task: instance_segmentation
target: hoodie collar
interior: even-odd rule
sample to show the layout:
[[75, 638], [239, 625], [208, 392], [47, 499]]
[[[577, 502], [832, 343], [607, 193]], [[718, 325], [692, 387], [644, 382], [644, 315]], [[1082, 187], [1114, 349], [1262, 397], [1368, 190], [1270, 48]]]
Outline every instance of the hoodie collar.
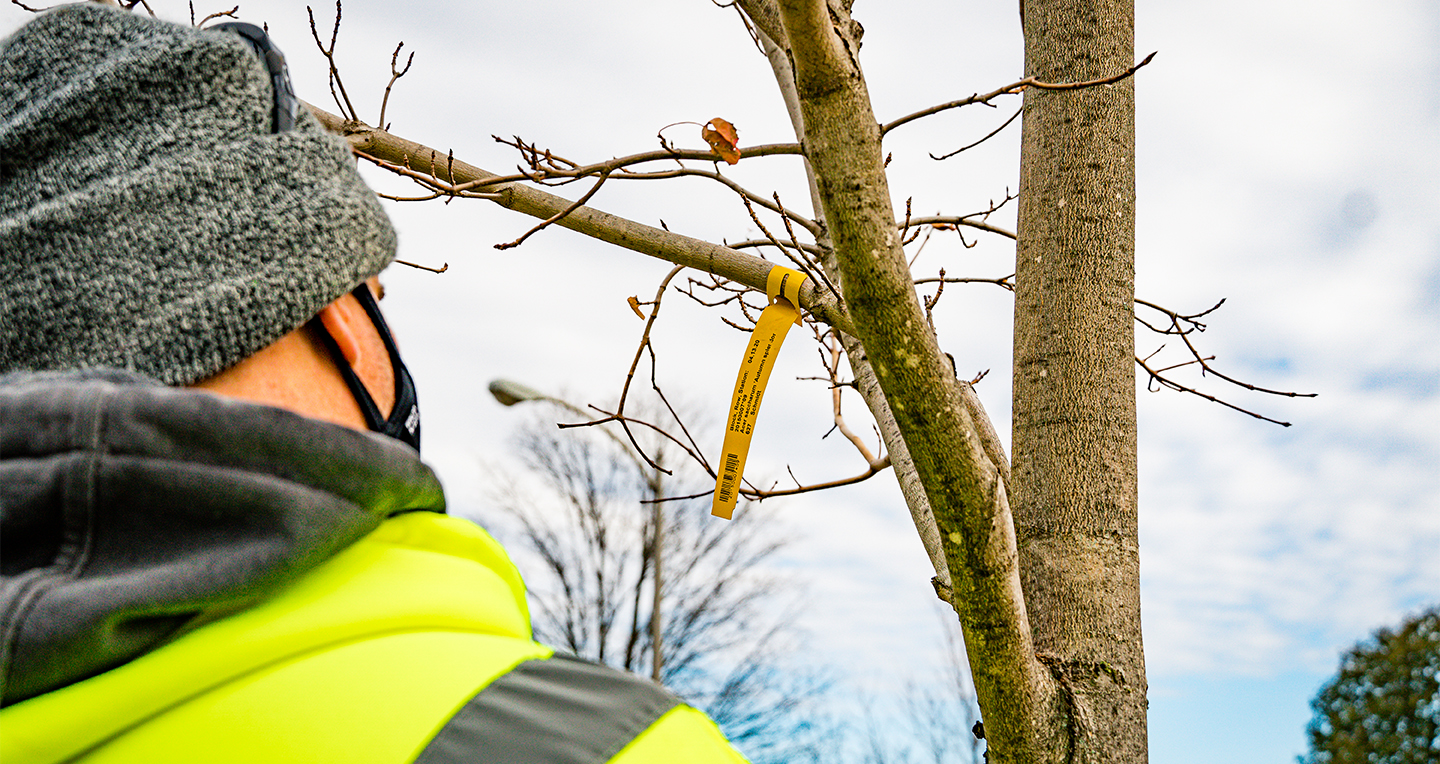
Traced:
[[84, 679], [135, 658], [197, 626], [249, 606], [335, 555], [395, 514], [416, 510], [444, 512], [444, 497], [437, 478], [409, 447], [387, 438], [200, 391], [170, 388], [123, 371], [0, 376], [0, 595], [0, 699], [7, 705]]

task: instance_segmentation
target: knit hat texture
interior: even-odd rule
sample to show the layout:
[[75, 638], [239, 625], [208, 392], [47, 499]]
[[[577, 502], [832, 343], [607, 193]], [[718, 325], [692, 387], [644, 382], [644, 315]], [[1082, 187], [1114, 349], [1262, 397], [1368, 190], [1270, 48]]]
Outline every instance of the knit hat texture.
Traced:
[[395, 233], [374, 194], [358, 176], [349, 147], [302, 109], [294, 129], [272, 134], [273, 93], [266, 67], [246, 41], [230, 32], [200, 30], [93, 3], [78, 3], [47, 12], [0, 42], [0, 373], [114, 367], [141, 373], [173, 385], [190, 384], [230, 367], [311, 319], [326, 305], [382, 269], [395, 257]]

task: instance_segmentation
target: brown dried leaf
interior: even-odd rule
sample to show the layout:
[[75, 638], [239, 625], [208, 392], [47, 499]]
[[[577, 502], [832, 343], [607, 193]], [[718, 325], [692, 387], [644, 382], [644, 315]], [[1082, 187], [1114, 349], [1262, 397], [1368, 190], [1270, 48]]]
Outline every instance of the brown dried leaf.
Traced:
[[634, 296], [627, 297], [627, 302], [637, 316], [643, 320], [646, 317], [640, 309], [638, 297]]
[[741, 153], [738, 147], [738, 130], [730, 122], [718, 117], [709, 121], [702, 129], [702, 137], [712, 149], [717, 154], [726, 162], [732, 165], [737, 164], [741, 157]]

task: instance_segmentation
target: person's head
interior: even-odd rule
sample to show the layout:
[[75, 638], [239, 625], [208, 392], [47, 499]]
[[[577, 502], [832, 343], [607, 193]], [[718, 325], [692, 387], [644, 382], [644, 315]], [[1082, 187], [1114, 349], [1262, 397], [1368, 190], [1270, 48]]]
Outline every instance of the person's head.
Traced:
[[[191, 386], [289, 408], [317, 418], [396, 434], [417, 422], [410, 383], [369, 292], [357, 290], [394, 259], [395, 234], [376, 198], [359, 177], [345, 141], [328, 134], [294, 98], [281, 58], [260, 29], [248, 25], [202, 31], [91, 3], [81, 3], [47, 12], [0, 43], [0, 372], [121, 368], [177, 386]], [[397, 393], [408, 408], [397, 424], [390, 421]]]

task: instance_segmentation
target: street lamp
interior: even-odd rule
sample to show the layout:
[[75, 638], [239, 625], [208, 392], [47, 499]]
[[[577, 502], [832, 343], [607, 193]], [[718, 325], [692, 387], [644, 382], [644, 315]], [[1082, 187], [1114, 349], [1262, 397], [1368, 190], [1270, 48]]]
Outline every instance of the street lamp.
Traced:
[[489, 383], [488, 389], [498, 402], [508, 407], [521, 402], [536, 400], [550, 400], [547, 396], [529, 387], [515, 381], [503, 379], [496, 379]]

